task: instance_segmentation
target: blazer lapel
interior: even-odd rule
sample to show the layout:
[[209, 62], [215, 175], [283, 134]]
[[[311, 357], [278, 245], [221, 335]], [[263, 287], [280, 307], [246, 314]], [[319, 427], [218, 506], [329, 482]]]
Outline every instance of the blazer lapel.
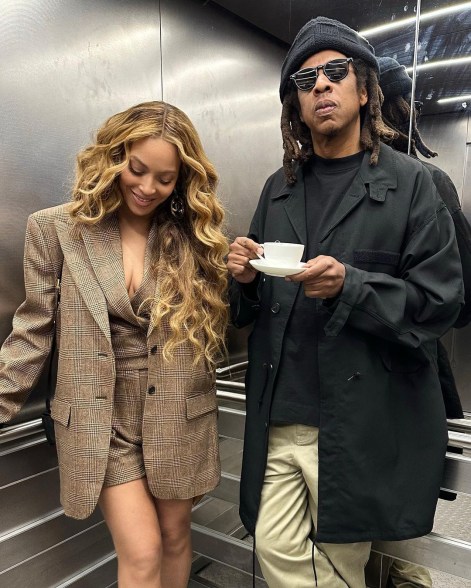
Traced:
[[[103, 289], [108, 287], [111, 280], [103, 280], [103, 274], [102, 265], [108, 264], [108, 272], [113, 273], [113, 264], [110, 265], [110, 259], [104, 260], [107, 247], [105, 234], [100, 235], [99, 227], [86, 225], [78, 226], [73, 226], [71, 221], [57, 220], [56, 225], [57, 234], [64, 254], [64, 258], [71, 273], [75, 283], [89, 311], [111, 344], [111, 338], [107, 304]], [[98, 280], [97, 273], [102, 276], [102, 280]], [[102, 243], [101, 248], [98, 242]]]

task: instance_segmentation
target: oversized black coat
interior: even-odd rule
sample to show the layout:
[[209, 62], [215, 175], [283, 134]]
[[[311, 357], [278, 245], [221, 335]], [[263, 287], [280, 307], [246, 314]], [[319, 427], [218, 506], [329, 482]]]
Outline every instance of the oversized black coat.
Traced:
[[[317, 301], [323, 327], [318, 344], [320, 391], [319, 488], [317, 541], [339, 543], [374, 540], [399, 540], [430, 533], [443, 472], [447, 439], [447, 426], [436, 366], [436, 341], [457, 319], [463, 300], [462, 273], [452, 220], [442, 200], [437, 195], [429, 172], [417, 161], [382, 144], [378, 165], [371, 168], [367, 151], [358, 174], [328, 224], [320, 232], [319, 253], [332, 256], [345, 264], [346, 275], [342, 293], [333, 301]], [[236, 327], [255, 322], [249, 340], [249, 365], [246, 377], [247, 411], [239, 514], [248, 531], [254, 535], [266, 463], [271, 403], [287, 324], [300, 285], [280, 278], [259, 275], [257, 293], [233, 281], [231, 287], [231, 309]], [[303, 172], [300, 167], [294, 187], [287, 186], [281, 169], [267, 180], [250, 228], [249, 236], [259, 243], [268, 241], [307, 242]]]

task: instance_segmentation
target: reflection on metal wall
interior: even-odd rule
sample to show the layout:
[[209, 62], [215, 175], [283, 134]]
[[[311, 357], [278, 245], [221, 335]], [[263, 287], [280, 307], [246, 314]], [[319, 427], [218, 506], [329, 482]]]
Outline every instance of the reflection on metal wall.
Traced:
[[0, 21], [0, 51], [2, 55], [2, 66], [0, 90], [0, 122], [3, 148], [0, 157], [0, 204], [0, 274], [2, 278], [2, 290], [0, 300], [0, 336], [2, 340], [10, 330], [12, 313], [23, 298], [22, 271], [21, 261], [26, 220], [28, 213], [69, 200], [68, 190], [73, 172], [75, 154], [89, 139], [93, 130], [109, 115], [138, 101], [160, 97], [159, 13], [154, 2], [144, 1], [89, 0], [73, 1], [2, 0], [2, 17]]
[[[438, 156], [431, 161], [439, 167], [449, 174], [457, 189], [460, 198], [462, 209], [468, 220], [471, 224], [471, 158], [468, 134], [469, 117], [467, 113], [458, 114], [436, 115], [432, 117], [425, 117], [420, 120], [419, 128], [425, 143], [438, 152]], [[469, 351], [471, 347], [471, 324], [462, 329], [453, 329], [451, 333], [446, 336], [445, 343], [448, 349], [457, 384], [464, 410], [471, 413], [471, 369], [469, 361]]]
[[202, 138], [207, 154], [214, 163], [220, 176], [220, 195], [227, 209], [229, 227], [233, 234], [246, 234], [262, 187], [268, 176], [282, 165], [282, 145], [280, 127], [281, 106], [278, 95], [281, 64], [287, 49], [256, 32], [220, 9], [201, 5], [191, 0], [161, 0], [162, 23], [163, 91], [164, 99], [182, 108], [193, 120]]
[[[94, 131], [108, 116], [136, 102], [161, 97], [159, 12], [156, 3], [147, 0], [127, 1], [105, 0], [57, 1], [49, 0], [2, 0], [2, 17], [0, 21], [0, 51], [3, 56], [0, 89], [0, 120], [3, 148], [0, 155], [0, 273], [2, 284], [0, 299], [0, 342], [10, 332], [13, 313], [24, 297], [22, 263], [24, 232], [27, 217], [31, 212], [69, 200], [69, 191], [74, 169], [75, 153], [88, 142]], [[41, 382], [18, 420], [25, 420], [38, 414], [38, 404], [42, 410], [45, 385]]]
[[[161, 99], [163, 86], [164, 98], [185, 110], [196, 124], [209, 157], [215, 163], [221, 178], [220, 195], [228, 211], [228, 228], [232, 234], [245, 234], [265, 179], [281, 164], [282, 152], [279, 125], [280, 105], [277, 93], [280, 67], [285, 51], [280, 44], [247, 27], [222, 9], [193, 0], [84, 0], [80, 2], [45, 0], [3, 0], [0, 33], [2, 64], [0, 91], [0, 121], [3, 147], [0, 157], [0, 205], [0, 274], [3, 278], [0, 296], [0, 342], [10, 333], [12, 314], [23, 298], [22, 256], [26, 218], [32, 212], [68, 200], [76, 152], [88, 142], [95, 129], [111, 114], [143, 100]], [[231, 353], [245, 353], [245, 333], [231, 334]]]
[[[208, 156], [215, 165], [220, 177], [219, 194], [225, 207], [228, 230], [232, 236], [246, 234], [264, 182], [282, 163], [282, 146], [280, 126], [281, 105], [278, 95], [280, 71], [286, 49], [250, 28], [217, 7], [200, 4], [191, 0], [161, 0], [162, 28], [162, 70], [164, 99], [182, 108], [192, 119], [199, 132]], [[229, 334], [229, 351], [232, 359], [236, 360], [246, 355], [247, 330], [230, 329]]]

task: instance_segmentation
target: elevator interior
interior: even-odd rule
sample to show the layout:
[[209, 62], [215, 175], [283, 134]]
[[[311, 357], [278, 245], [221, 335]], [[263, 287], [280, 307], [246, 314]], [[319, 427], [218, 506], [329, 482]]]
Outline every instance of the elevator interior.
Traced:
[[[3, 277], [0, 300], [0, 340], [10, 332], [12, 314], [23, 298], [22, 257], [25, 224], [29, 213], [68, 200], [76, 152], [88, 142], [94, 130], [109, 115], [132, 104], [149, 99], [164, 99], [179, 106], [191, 116], [220, 175], [220, 194], [227, 211], [228, 229], [231, 235], [245, 234], [265, 179], [281, 165], [282, 151], [279, 124], [280, 106], [277, 92], [280, 68], [289, 43], [305, 21], [319, 14], [339, 19], [362, 32], [380, 23], [412, 18], [410, 23], [386, 32], [371, 32], [369, 36], [379, 55], [392, 55], [409, 68], [413, 65], [416, 4], [403, 1], [359, 0], [337, 2], [297, 0], [224, 1], [176, 0], [62, 0], [3, 0], [0, 42], [3, 57], [0, 90], [2, 138], [0, 200], [0, 270]], [[65, 518], [59, 505], [56, 451], [45, 443], [38, 419], [48, 393], [46, 381], [41, 381], [18, 418], [0, 432], [0, 587], [113, 586], [116, 562], [110, 538], [98, 511], [84, 523]], [[195, 561], [193, 585], [207, 585], [199, 570], [212, 558], [249, 573], [251, 569], [251, 546], [242, 540], [244, 533], [237, 516], [238, 482], [244, 417], [243, 365], [220, 373], [221, 454], [224, 472], [221, 486], [194, 511], [194, 547], [202, 555]], [[443, 104], [436, 102], [438, 98], [471, 95], [471, 61], [449, 62], [446, 66], [417, 69], [417, 98], [424, 103], [420, 125], [423, 137], [440, 155], [433, 161], [449, 174], [458, 189], [464, 211], [471, 222], [470, 98]], [[419, 27], [418, 65], [470, 56], [471, 7], [428, 19], [428, 14], [449, 6], [437, 0], [422, 0]], [[405, 546], [376, 546], [385, 551], [391, 551], [471, 580], [471, 537], [464, 533], [452, 539], [427, 538]], [[468, 420], [471, 416], [470, 327], [450, 332], [445, 339]], [[469, 454], [447, 459], [446, 487], [460, 491], [459, 499], [464, 502], [471, 491], [471, 465]], [[246, 360], [246, 331], [233, 332], [229, 339], [230, 365]], [[466, 423], [450, 423], [450, 434], [456, 444], [469, 448]]]

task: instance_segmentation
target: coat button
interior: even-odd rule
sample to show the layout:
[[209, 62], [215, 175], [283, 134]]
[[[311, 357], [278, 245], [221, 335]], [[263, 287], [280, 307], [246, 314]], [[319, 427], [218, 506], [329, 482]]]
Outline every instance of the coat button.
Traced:
[[279, 303], [275, 303], [271, 308], [272, 313], [276, 314], [278, 313], [280, 309], [280, 305]]
[[155, 394], [156, 391], [155, 386], [150, 386], [148, 389], [148, 394], [151, 395]]
[[150, 353], [153, 355], [155, 355], [157, 352], [157, 346], [155, 345], [150, 349]]

